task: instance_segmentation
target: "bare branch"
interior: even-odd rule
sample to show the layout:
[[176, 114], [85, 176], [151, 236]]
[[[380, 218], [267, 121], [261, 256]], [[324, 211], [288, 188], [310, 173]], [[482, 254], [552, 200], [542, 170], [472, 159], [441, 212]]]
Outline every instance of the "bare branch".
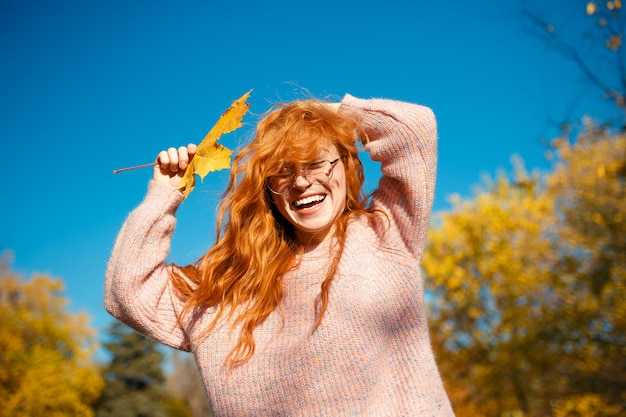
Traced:
[[538, 34], [535, 34], [561, 54], [577, 66], [588, 80], [597, 87], [620, 108], [624, 109], [625, 105], [624, 94], [626, 90], [626, 80], [624, 77], [624, 70], [623, 60], [619, 59], [619, 67], [620, 77], [624, 86], [622, 92], [611, 87], [607, 84], [589, 67], [577, 48], [562, 37], [555, 29], [552, 25], [536, 14], [525, 9], [521, 12], [533, 25], [540, 29]]

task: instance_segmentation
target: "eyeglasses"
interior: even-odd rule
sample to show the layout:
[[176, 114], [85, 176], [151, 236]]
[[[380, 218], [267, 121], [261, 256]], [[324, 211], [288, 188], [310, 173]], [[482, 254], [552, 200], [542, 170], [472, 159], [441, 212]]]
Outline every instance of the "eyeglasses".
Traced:
[[[301, 171], [304, 178], [311, 184], [317, 184], [322, 185], [328, 183], [332, 177], [334, 167], [341, 158], [338, 158], [332, 161], [326, 160], [321, 160], [309, 163], [295, 171]], [[293, 170], [285, 170], [285, 171], [273, 176], [269, 177], [266, 182], [269, 190], [275, 194], [283, 194], [288, 192], [294, 187], [297, 175]]]

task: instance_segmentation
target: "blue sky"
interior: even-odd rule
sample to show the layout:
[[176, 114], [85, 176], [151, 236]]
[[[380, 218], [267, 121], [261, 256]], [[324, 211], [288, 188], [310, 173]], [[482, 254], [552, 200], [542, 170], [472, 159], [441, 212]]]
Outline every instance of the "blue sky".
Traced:
[[[240, 145], [258, 115], [274, 102], [301, 97], [300, 88], [318, 96], [384, 97], [420, 103], [434, 108], [439, 124], [439, 165], [435, 210], [447, 208], [446, 196], [456, 192], [468, 196], [484, 175], [510, 168], [510, 156], [519, 154], [530, 168], [548, 169], [542, 139], [555, 136], [554, 121], [589, 115], [605, 119], [615, 112], [569, 62], [524, 31], [518, 2], [509, 0], [385, 1], [252, 2], [164, 1], [56, 1], [4, 0], [0, 6], [0, 121], [5, 186], [0, 218], [0, 250], [10, 250], [14, 254], [13, 269], [26, 275], [45, 273], [64, 280], [71, 310], [89, 313], [94, 327], [102, 330], [111, 320], [102, 307], [104, 271], [115, 236], [128, 212], [142, 200], [151, 171], [147, 169], [112, 175], [113, 169], [152, 161], [160, 149], [199, 141], [232, 101], [252, 88], [246, 126], [221, 140], [232, 149]], [[181, 207], [171, 260], [186, 264], [201, 256], [213, 240], [215, 205], [225, 180], [223, 173], [209, 175]], [[528, 1], [530, 6], [559, 22], [575, 25], [584, 17], [584, 1]], [[368, 164], [368, 188], [377, 181], [376, 167]]]

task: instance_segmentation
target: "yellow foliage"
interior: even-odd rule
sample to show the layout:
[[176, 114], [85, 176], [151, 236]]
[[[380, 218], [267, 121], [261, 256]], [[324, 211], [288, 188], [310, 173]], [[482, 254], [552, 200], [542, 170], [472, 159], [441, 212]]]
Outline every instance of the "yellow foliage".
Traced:
[[457, 415], [510, 415], [511, 410], [522, 410], [526, 416], [550, 415], [554, 401], [570, 398], [568, 390], [579, 395], [584, 386], [594, 386], [604, 393], [599, 399], [613, 405], [626, 385], [625, 347], [626, 339], [626, 234], [626, 136], [606, 136], [589, 126], [587, 134], [574, 143], [564, 140], [554, 141], [557, 159], [553, 172], [529, 175], [518, 161], [512, 179], [502, 175], [489, 182], [470, 199], [451, 198], [451, 210], [435, 214], [423, 260], [429, 302], [433, 343], [443, 376]]
[[595, 3], [596, 2], [591, 1], [587, 3], [586, 10], [587, 15], [592, 15], [597, 11], [597, 7]]
[[621, 0], [617, 0], [615, 1], [609, 1], [604, 4], [604, 7], [598, 5], [595, 1], [591, 1], [586, 4], [586, 14], [589, 16], [594, 16], [597, 21], [597, 25], [601, 28], [603, 37], [605, 37], [605, 44], [606, 48], [614, 52], [618, 50], [623, 44], [623, 19], [620, 13], [622, 6]]
[[612, 34], [606, 41], [606, 47], [614, 51], [618, 50], [622, 45], [622, 34]]
[[0, 259], [0, 364], [0, 417], [53, 416], [93, 416], [92, 406], [99, 397], [103, 384], [100, 374], [90, 358], [95, 347], [93, 331], [88, 328], [85, 317], [65, 312], [66, 300], [60, 296], [63, 288], [62, 282], [45, 276], [34, 276], [31, 281], [25, 281], [10, 271], [4, 261]]
[[623, 416], [623, 411], [621, 406], [608, 404], [598, 394], [585, 394], [583, 395], [573, 396], [562, 400], [556, 401], [553, 407], [553, 413], [554, 417], [567, 417], [574, 416], [597, 417], [616, 417]]

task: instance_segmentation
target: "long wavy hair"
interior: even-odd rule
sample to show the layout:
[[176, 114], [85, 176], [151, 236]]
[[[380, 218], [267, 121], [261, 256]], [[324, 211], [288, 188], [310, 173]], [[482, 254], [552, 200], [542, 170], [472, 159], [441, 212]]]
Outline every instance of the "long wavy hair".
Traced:
[[373, 216], [373, 212], [367, 208], [367, 199], [362, 190], [364, 171], [358, 155], [357, 138], [366, 143], [367, 138], [363, 130], [355, 120], [331, 109], [325, 102], [317, 100], [302, 100], [275, 105], [258, 123], [253, 140], [236, 155], [232, 164], [229, 184], [220, 202], [215, 246], [194, 264], [173, 269], [173, 283], [175, 288], [186, 301], [180, 319], [190, 314], [194, 316], [214, 307], [217, 311], [210, 325], [201, 331], [199, 337], [203, 337], [213, 329], [222, 317], [229, 319], [232, 329], [241, 325], [239, 339], [224, 362], [231, 369], [249, 360], [255, 352], [253, 332], [278, 306], [283, 296], [281, 279], [289, 270], [293, 269], [302, 247], [296, 239], [294, 227], [276, 210], [266, 183], [267, 178], [278, 173], [285, 164], [296, 164], [314, 160], [322, 150], [334, 144], [345, 166], [347, 196], [342, 212], [334, 223], [334, 256], [325, 279], [321, 285], [319, 312], [315, 326], [319, 326], [328, 304], [329, 288], [344, 247], [347, 224], [351, 217], [358, 215]]

